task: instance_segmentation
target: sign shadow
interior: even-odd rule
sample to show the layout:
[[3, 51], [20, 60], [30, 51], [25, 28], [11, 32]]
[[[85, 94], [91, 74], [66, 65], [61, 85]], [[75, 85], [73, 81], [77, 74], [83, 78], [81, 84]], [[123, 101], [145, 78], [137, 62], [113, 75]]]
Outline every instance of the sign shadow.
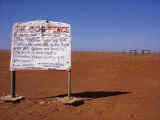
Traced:
[[[71, 96], [83, 99], [79, 102], [72, 104], [74, 106], [78, 106], [84, 104], [85, 101], [87, 101], [100, 98], [104, 98], [108, 97], [122, 95], [131, 93], [129, 92], [115, 91], [114, 91], [84, 91], [86, 92], [72, 93]], [[67, 94], [64, 94], [56, 96], [57, 97], [63, 97], [67, 96]]]
[[[82, 98], [87, 98], [91, 99], [102, 98], [111, 96], [115, 96], [124, 94], [128, 94], [131, 92], [127, 92], [115, 91], [84, 91], [86, 92], [72, 93], [71, 96]], [[66, 94], [62, 94], [64, 95], [59, 95], [56, 97], [64, 97], [68, 95]]]

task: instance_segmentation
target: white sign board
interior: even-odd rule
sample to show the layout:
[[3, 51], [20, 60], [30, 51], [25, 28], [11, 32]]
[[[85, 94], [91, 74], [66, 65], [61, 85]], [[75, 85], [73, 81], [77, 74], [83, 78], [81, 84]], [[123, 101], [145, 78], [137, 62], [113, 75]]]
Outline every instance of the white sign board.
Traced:
[[11, 58], [10, 69], [11, 71], [18, 70], [28, 69], [37, 70], [46, 70], [50, 69], [63, 70], [69, 70], [71, 66], [71, 29], [70, 24], [63, 23], [43, 20], [38, 20], [40, 21], [33, 21], [21, 23], [17, 23], [13, 25], [12, 41], [11, 46]]

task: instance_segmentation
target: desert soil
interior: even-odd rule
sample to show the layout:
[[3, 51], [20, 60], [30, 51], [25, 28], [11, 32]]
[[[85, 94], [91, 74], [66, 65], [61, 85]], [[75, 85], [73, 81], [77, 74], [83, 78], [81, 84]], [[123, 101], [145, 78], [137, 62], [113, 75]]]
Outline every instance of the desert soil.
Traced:
[[[56, 97], [65, 96], [67, 95], [67, 71], [16, 71], [16, 92], [17, 94], [25, 96], [25, 99], [18, 103], [5, 103], [2, 101], [0, 101], [0, 120], [160, 120], [160, 54], [138, 55], [132, 55], [125, 53], [89, 52], [76, 52], [72, 52], [72, 96], [81, 98], [83, 100], [75, 104], [69, 105], [65, 105], [57, 101]], [[10, 94], [10, 73], [9, 69], [10, 59], [10, 51], [0, 50], [0, 97]]]

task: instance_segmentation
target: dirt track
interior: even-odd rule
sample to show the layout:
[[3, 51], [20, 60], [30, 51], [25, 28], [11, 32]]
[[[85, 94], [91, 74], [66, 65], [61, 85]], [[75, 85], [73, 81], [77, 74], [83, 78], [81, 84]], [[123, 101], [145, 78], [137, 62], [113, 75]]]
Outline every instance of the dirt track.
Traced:
[[[145, 55], [131, 55], [119, 53], [88, 52], [73, 52], [72, 57], [72, 95], [77, 97], [81, 97], [84, 101], [84, 103], [73, 105], [63, 105], [62, 103], [56, 102], [56, 96], [66, 95], [67, 91], [67, 72], [63, 71], [18, 71], [16, 81], [16, 92], [21, 95], [23, 95], [27, 98], [20, 103], [16, 104], [8, 103], [4, 103], [0, 100], [0, 120], [160, 120], [160, 93], [159, 95], [160, 87], [160, 55], [155, 54]], [[9, 69], [10, 53], [7, 51], [0, 51], [0, 97], [10, 93], [10, 74]]]

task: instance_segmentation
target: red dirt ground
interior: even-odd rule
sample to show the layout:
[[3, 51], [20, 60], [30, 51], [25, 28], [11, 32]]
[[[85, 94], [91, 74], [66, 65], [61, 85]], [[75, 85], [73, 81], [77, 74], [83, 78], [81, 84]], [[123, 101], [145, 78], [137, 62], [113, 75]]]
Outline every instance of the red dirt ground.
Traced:
[[[83, 98], [84, 102], [82, 103], [71, 105], [65, 105], [56, 101], [56, 96], [61, 96], [66, 95], [67, 91], [67, 72], [63, 71], [18, 71], [16, 75], [16, 93], [20, 95], [24, 95], [26, 99], [17, 104], [0, 102], [0, 120], [160, 120], [160, 59], [160, 55], [156, 54], [144, 55], [131, 55], [124, 53], [115, 53], [93, 52], [73, 52], [72, 57], [72, 96]], [[6, 51], [0, 51], [0, 97], [5, 95], [10, 94], [10, 73], [9, 68], [10, 56], [10, 52]]]

